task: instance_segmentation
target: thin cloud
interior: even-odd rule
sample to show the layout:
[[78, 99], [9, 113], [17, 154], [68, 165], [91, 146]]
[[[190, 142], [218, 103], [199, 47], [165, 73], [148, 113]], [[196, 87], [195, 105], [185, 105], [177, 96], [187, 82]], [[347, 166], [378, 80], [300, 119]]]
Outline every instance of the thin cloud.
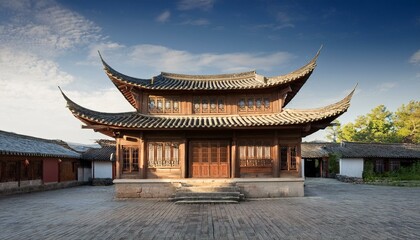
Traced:
[[183, 25], [187, 25], [200, 26], [209, 25], [210, 23], [210, 21], [206, 19], [202, 18], [201, 19], [189, 20], [186, 21], [181, 23]]
[[214, 0], [180, 0], [177, 5], [177, 8], [182, 11], [195, 9], [206, 10], [210, 10], [212, 9], [214, 4]]
[[413, 54], [410, 59], [409, 62], [415, 65], [420, 65], [420, 50], [419, 50]]
[[63, 8], [54, 2], [40, 3], [36, 3], [30, 4], [21, 4], [9, 5], [0, 12], [10, 9], [17, 12], [13, 18], [7, 19], [0, 28], [0, 37], [1, 45], [6, 46], [11, 46], [44, 55], [56, 55], [63, 51], [71, 49], [75, 47], [88, 44], [92, 42], [99, 41], [103, 39], [100, 33], [102, 29], [91, 21], [88, 20], [79, 14]]
[[[158, 45], [153, 45], [145, 44], [134, 46], [129, 50], [129, 59], [130, 64], [144, 67], [149, 70], [154, 69], [156, 73], [161, 71], [180, 72], [184, 72], [187, 70], [191, 73], [202, 73], [204, 70], [217, 72], [229, 72], [246, 71], [255, 69], [269, 71], [288, 62], [295, 57], [291, 54], [286, 52], [264, 53], [228, 53], [224, 54], [208, 53], [195, 54], [185, 51], [173, 49]], [[186, 70], [185, 66], [189, 66]]]
[[377, 89], [381, 92], [386, 92], [390, 90], [391, 89], [395, 88], [397, 85], [397, 83], [393, 82], [387, 82], [383, 83], [377, 86]]
[[170, 11], [169, 10], [165, 10], [165, 11], [161, 13], [161, 14], [157, 16], [156, 21], [162, 23], [167, 22], [169, 19], [171, 15]]

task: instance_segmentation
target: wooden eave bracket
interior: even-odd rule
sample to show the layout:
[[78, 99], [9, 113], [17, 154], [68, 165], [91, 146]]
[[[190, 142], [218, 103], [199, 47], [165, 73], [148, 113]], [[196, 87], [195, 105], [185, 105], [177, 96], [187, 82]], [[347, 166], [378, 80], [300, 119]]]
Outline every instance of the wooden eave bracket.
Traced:
[[306, 124], [303, 128], [303, 129], [305, 132], [309, 132], [311, 129], [311, 124], [309, 123], [310, 124]]
[[82, 129], [86, 129], [101, 130], [109, 130], [109, 127], [101, 125], [82, 125]]

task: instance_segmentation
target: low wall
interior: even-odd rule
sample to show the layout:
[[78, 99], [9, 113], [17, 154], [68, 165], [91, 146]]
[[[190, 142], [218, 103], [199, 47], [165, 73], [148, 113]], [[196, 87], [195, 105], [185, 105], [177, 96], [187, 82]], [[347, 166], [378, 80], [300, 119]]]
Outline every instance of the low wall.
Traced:
[[21, 184], [19, 188], [18, 183], [19, 182], [8, 182], [0, 183], [0, 195], [7, 195], [21, 193], [26, 193], [33, 192], [50, 190], [78, 186], [86, 184], [86, 182], [71, 181], [55, 183], [47, 183], [43, 184], [41, 180], [32, 180], [28, 181], [21, 181]]
[[118, 198], [167, 198], [172, 197], [178, 187], [179, 187], [184, 183], [200, 183], [219, 184], [221, 185], [235, 183], [240, 189], [246, 198], [266, 198], [289, 197], [304, 197], [304, 178], [263, 178], [259, 179], [255, 178], [236, 178], [234, 179], [118, 179], [114, 180], [115, 190], [115, 196]]

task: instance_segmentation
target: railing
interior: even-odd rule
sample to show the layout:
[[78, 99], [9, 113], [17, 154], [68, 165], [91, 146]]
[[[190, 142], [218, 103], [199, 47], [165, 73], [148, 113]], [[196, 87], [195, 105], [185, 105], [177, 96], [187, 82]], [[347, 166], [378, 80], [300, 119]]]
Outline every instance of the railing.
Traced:
[[272, 167], [272, 159], [243, 159], [241, 160], [240, 161], [240, 167]]

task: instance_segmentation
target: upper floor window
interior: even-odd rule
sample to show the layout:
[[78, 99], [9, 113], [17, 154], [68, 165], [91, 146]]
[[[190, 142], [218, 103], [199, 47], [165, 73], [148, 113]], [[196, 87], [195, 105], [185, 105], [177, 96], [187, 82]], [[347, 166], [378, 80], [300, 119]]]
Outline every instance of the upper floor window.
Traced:
[[180, 102], [178, 97], [171, 97], [153, 96], [149, 96], [148, 109], [150, 114], [151, 113], [179, 113], [180, 111]]
[[202, 96], [198, 96], [193, 98], [193, 113], [197, 114], [214, 113], [226, 113], [225, 100], [223, 97], [216, 97]]
[[263, 112], [268, 111], [271, 109], [270, 102], [270, 98], [265, 96], [243, 96], [239, 98], [238, 103], [238, 111], [241, 112]]

